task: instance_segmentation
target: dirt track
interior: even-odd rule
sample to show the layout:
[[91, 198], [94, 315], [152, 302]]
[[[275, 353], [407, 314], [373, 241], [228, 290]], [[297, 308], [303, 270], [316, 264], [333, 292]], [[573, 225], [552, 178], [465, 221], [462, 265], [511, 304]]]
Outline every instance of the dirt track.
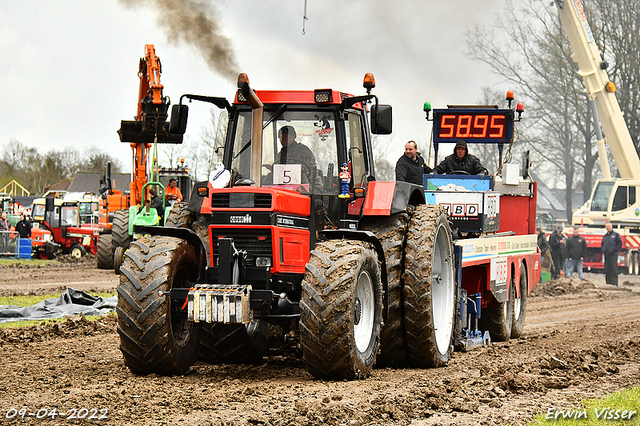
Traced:
[[[84, 407], [99, 416], [107, 410], [108, 424], [299, 425], [325, 424], [334, 425], [394, 424], [401, 425], [471, 425], [522, 424], [550, 408], [569, 409], [581, 399], [602, 396], [640, 383], [640, 278], [620, 276], [621, 288], [606, 287], [602, 275], [588, 274], [585, 281], [562, 279], [539, 286], [529, 300], [524, 338], [464, 353], [456, 352], [448, 366], [440, 369], [376, 369], [370, 379], [352, 382], [328, 382], [314, 380], [305, 370], [301, 360], [277, 355], [266, 358], [264, 365], [250, 366], [196, 364], [189, 374], [180, 377], [134, 376], [123, 366], [114, 315], [92, 324], [79, 317], [61, 324], [0, 331], [0, 418], [4, 419], [12, 407], [35, 413], [41, 408], [56, 409], [66, 415], [48, 423], [69, 424], [78, 421], [65, 418]], [[93, 263], [61, 264], [40, 268], [0, 268], [0, 294], [12, 294], [49, 292], [68, 285], [80, 289], [115, 289], [117, 280], [112, 272], [93, 269]], [[19, 424], [42, 424], [43, 420], [32, 417]]]

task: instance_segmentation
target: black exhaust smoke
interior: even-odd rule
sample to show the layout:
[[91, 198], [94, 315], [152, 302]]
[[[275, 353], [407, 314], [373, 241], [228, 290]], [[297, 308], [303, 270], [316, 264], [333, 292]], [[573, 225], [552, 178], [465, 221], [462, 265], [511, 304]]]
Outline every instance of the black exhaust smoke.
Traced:
[[158, 25], [163, 28], [169, 42], [190, 44], [198, 49], [206, 61], [210, 69], [231, 82], [235, 82], [238, 72], [238, 68], [230, 40], [222, 34], [218, 19], [218, 14], [211, 1], [179, 0], [119, 0], [120, 3], [128, 7], [148, 7], [155, 11]]

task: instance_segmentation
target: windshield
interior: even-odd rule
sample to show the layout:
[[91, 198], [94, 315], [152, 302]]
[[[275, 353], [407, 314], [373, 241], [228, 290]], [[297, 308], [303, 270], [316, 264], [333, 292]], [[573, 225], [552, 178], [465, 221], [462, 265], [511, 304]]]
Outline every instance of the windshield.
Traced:
[[77, 205], [63, 205], [61, 209], [61, 222], [60, 226], [78, 226], [78, 209]]
[[[339, 193], [337, 177], [339, 172], [335, 128], [335, 120], [333, 111], [287, 111], [268, 124], [263, 133], [261, 180], [260, 187], [274, 187], [297, 190], [301, 192], [326, 193]], [[239, 114], [233, 149], [231, 168], [233, 182], [250, 177], [251, 153], [251, 111], [244, 111]], [[264, 117], [265, 123], [269, 122], [273, 112], [266, 111]]]
[[614, 184], [613, 182], [599, 182], [594, 192], [592, 199], [591, 207], [591, 211], [607, 211], [609, 200]]

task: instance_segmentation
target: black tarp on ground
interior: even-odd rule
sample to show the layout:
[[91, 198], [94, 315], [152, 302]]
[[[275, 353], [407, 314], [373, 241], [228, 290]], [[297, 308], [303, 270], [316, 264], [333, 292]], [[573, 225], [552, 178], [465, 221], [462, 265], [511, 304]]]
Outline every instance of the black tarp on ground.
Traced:
[[35, 320], [39, 320], [61, 318], [67, 316], [74, 316], [81, 313], [86, 316], [91, 315], [105, 315], [116, 310], [117, 296], [113, 296], [109, 298], [96, 297], [81, 291], [69, 288], [57, 298], [47, 299], [28, 307], [22, 307], [10, 305], [0, 305], [0, 323], [14, 321]]

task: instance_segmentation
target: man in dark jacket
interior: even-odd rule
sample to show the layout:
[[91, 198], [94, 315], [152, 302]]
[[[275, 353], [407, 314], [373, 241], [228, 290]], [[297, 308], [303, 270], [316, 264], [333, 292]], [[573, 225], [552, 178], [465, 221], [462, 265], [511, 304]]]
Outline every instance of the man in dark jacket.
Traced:
[[150, 208], [155, 208], [157, 212], [160, 219], [160, 223], [162, 223], [164, 214], [164, 210], [162, 201], [158, 195], [157, 196], [157, 191], [155, 187], [151, 187], [149, 190], [149, 194], [151, 195], [150, 204]]
[[578, 227], [576, 226], [573, 231], [573, 235], [567, 239], [566, 246], [566, 269], [565, 273], [567, 277], [571, 278], [575, 267], [576, 271], [577, 270], [579, 278], [584, 279], [583, 270], [583, 262], [587, 252], [587, 244], [585, 239], [579, 235]]
[[20, 236], [20, 238], [27, 239], [31, 237], [31, 229], [32, 227], [30, 221], [26, 219], [25, 215], [21, 213], [20, 217], [20, 221], [16, 224], [15, 228], [16, 232], [18, 232]]
[[605, 270], [605, 278], [606, 284], [610, 284], [618, 287], [618, 256], [622, 248], [622, 241], [620, 236], [617, 232], [613, 231], [613, 227], [611, 223], [607, 222], [605, 228], [607, 232], [602, 238], [601, 247], [604, 256]]
[[549, 243], [551, 250], [551, 254], [554, 266], [552, 273], [552, 278], [557, 280], [564, 265], [564, 257], [565, 238], [561, 231], [563, 230], [562, 226], [558, 226], [556, 230], [549, 237]]
[[432, 169], [426, 165], [424, 160], [417, 149], [417, 145], [415, 141], [408, 141], [405, 145], [405, 154], [397, 161], [396, 168], [396, 181], [405, 181], [423, 186], [423, 174], [427, 174], [432, 172]]
[[437, 165], [435, 169], [435, 173], [440, 174], [446, 174], [457, 173], [473, 175], [478, 175], [487, 174], [487, 171], [478, 158], [473, 155], [469, 154], [466, 142], [464, 140], [460, 140], [455, 144], [454, 152]]

